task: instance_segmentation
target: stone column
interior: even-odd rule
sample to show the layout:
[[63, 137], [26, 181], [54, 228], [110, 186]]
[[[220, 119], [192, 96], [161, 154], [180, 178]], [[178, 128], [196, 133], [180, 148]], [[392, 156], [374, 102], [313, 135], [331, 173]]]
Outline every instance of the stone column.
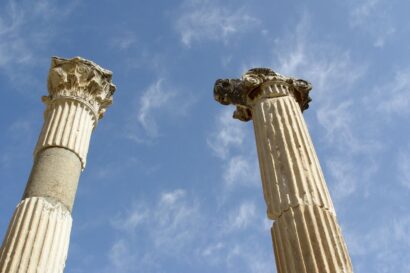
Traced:
[[116, 87], [111, 83], [112, 73], [92, 62], [78, 57], [71, 59], [65, 59], [53, 57], [48, 78], [48, 87], [49, 95], [43, 97], [43, 101], [46, 105], [44, 116], [45, 121], [34, 152], [34, 164], [23, 196], [14, 213], [0, 251], [0, 273], [58, 273], [63, 272], [67, 255], [72, 221], [71, 213], [80, 175], [85, 166], [91, 134], [108, 106], [112, 103], [112, 96]]
[[315, 151], [301, 112], [307, 108], [310, 101], [308, 94], [311, 89], [311, 84], [305, 81], [286, 77], [265, 68], [259, 68], [250, 70], [239, 79], [216, 80], [214, 94], [217, 101], [225, 105], [232, 104], [236, 106], [234, 118], [244, 121], [253, 120], [263, 188], [268, 217], [274, 221], [271, 230], [277, 268], [278, 273], [349, 273], [353, 272], [351, 263], [344, 239], [337, 221], [335, 212]]

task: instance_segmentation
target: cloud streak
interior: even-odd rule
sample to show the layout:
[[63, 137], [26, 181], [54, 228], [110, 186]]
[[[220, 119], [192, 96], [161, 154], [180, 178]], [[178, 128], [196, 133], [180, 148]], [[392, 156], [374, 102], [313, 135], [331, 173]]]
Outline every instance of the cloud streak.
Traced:
[[194, 43], [204, 41], [214, 41], [226, 43], [235, 35], [239, 35], [248, 31], [259, 24], [259, 20], [256, 18], [250, 15], [242, 8], [229, 8], [218, 1], [202, 0], [198, 0], [196, 1], [185, 1], [181, 8], [181, 12], [175, 26], [177, 31], [181, 37], [181, 41], [185, 46], [189, 47]]
[[[243, 201], [227, 211], [225, 217], [212, 217], [195, 195], [184, 189], [177, 189], [161, 193], [155, 202], [145, 200], [141, 200], [135, 203], [126, 211], [111, 221], [113, 228], [119, 231], [117, 239], [113, 242], [108, 254], [109, 260], [104, 272], [134, 272], [138, 271], [149, 272], [160, 272], [164, 270], [165, 260], [171, 259], [194, 271], [197, 266], [204, 268], [211, 266], [217, 266], [225, 268], [225, 272], [237, 272], [239, 268], [245, 268], [246, 272], [273, 272], [272, 258], [265, 262], [263, 257], [271, 256], [269, 244], [269, 251], [254, 243], [255, 237], [263, 235], [266, 231], [260, 228], [263, 224], [262, 215], [258, 211], [254, 202], [247, 200]], [[241, 241], [237, 241], [237, 233], [249, 233], [254, 235]], [[175, 272], [171, 270], [167, 268], [167, 272]], [[240, 264], [235, 263], [240, 260]]]
[[389, 5], [390, 1], [374, 0], [366, 0], [360, 2], [354, 1], [350, 6], [349, 22], [351, 27], [355, 29], [359, 30], [373, 37], [373, 46], [379, 48], [383, 48], [388, 40], [392, 35], [396, 33], [396, 28], [393, 23]]
[[125, 137], [134, 141], [140, 144], [146, 143], [151, 143], [162, 135], [160, 128], [165, 124], [171, 122], [173, 118], [177, 117], [181, 118], [185, 116], [190, 108], [195, 102], [195, 98], [191, 94], [179, 89], [173, 87], [167, 80], [160, 78], [154, 82], [143, 91], [142, 95], [138, 95], [135, 100], [134, 105], [135, 111], [127, 121], [125, 131]]
[[215, 131], [211, 133], [207, 139], [207, 143], [216, 156], [222, 159], [226, 159], [230, 154], [232, 149], [240, 147], [244, 142], [246, 134], [244, 124], [232, 118], [233, 107], [227, 107], [221, 111], [217, 115], [217, 119]]

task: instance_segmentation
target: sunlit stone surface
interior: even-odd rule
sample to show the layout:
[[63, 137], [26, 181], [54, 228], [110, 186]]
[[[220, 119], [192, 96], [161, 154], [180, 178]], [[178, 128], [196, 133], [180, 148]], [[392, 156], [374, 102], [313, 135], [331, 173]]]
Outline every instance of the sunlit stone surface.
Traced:
[[337, 222], [335, 211], [315, 151], [301, 112], [308, 108], [310, 100], [309, 93], [311, 89], [310, 83], [300, 79], [289, 78], [264, 68], [250, 70], [239, 79], [225, 79], [216, 81], [214, 89], [214, 98], [223, 105], [234, 104], [237, 108], [232, 117], [244, 121], [253, 120], [265, 201], [267, 206], [268, 217], [274, 221], [271, 231], [278, 273], [349, 273], [353, 272], [349, 255], [339, 226]]
[[22, 200], [17, 206], [2, 245], [0, 256], [0, 273], [56, 273], [63, 272], [67, 256], [72, 222], [71, 213], [81, 171], [84, 169], [92, 131], [96, 127], [98, 120], [102, 118], [107, 107], [111, 104], [115, 86], [111, 83], [112, 73], [92, 62], [78, 57], [71, 59], [65, 59], [53, 57], [48, 78], [48, 87], [49, 95], [42, 98], [46, 105], [44, 116], [45, 121], [34, 152], [34, 164]]

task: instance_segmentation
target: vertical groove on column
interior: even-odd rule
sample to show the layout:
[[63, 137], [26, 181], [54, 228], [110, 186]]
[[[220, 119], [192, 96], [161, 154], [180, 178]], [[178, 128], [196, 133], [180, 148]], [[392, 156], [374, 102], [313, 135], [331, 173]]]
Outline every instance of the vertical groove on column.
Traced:
[[[293, 97], [284, 95], [279, 97], [263, 98], [252, 107], [252, 114], [265, 199], [268, 207], [268, 217], [275, 220], [271, 230], [278, 273], [352, 273], [351, 263], [340, 228], [337, 222], [332, 202], [323, 175], [321, 168], [299, 106]], [[270, 93], [286, 94], [285, 85], [269, 89]]]
[[47, 147], [62, 147], [72, 151], [78, 155], [84, 168], [86, 163], [86, 158], [91, 135], [95, 122], [94, 114], [81, 102], [69, 99], [58, 99], [48, 106], [50, 110], [46, 115], [46, 119], [35, 150], [35, 154]]
[[275, 255], [277, 268], [277, 272], [280, 273], [286, 273], [290, 272], [290, 270], [287, 265], [288, 264], [287, 259], [287, 257], [292, 257], [287, 255], [286, 251], [282, 251], [286, 248], [284, 247], [283, 238], [285, 238], [281, 235], [279, 227], [277, 225], [273, 225], [271, 231], [273, 240], [273, 244], [276, 246], [274, 250], [275, 251]]
[[306, 155], [308, 156], [310, 163], [313, 167], [312, 169], [313, 181], [317, 181], [321, 180], [323, 183], [318, 184], [318, 189], [325, 200], [323, 201], [328, 203], [331, 213], [335, 213], [332, 201], [326, 185], [324, 181], [325, 181], [321, 167], [318, 159], [314, 150], [313, 142], [312, 141], [305, 122], [304, 121], [302, 113], [300, 110], [300, 108], [294, 100], [292, 99], [290, 103], [290, 107], [289, 107], [292, 111], [291, 115], [293, 115], [295, 122], [294, 124], [298, 127], [300, 131], [306, 132], [306, 134], [301, 134], [301, 136], [304, 141], [304, 146], [306, 150]]
[[59, 273], [63, 272], [68, 249], [68, 242], [70, 234], [72, 222], [71, 216], [67, 209], [60, 204], [52, 204], [45, 199], [40, 197], [33, 197], [22, 200], [17, 207], [7, 233], [0, 256], [0, 273], [21, 273], [21, 272], [34, 273], [42, 272], [47, 273]]
[[[341, 253], [345, 252], [339, 247], [345, 248], [345, 244], [337, 224], [335, 216], [327, 210], [314, 206], [298, 206], [284, 213], [272, 226], [272, 236], [275, 247], [279, 253], [291, 253], [293, 259], [287, 259], [282, 255], [277, 255], [278, 272], [283, 273], [299, 273], [303, 272], [312, 273], [343, 273], [352, 272], [352, 266], [349, 258]], [[283, 238], [295, 238], [292, 240], [290, 239], [284, 244], [279, 241]], [[318, 219], [323, 229], [318, 228], [317, 218]], [[329, 236], [330, 229], [332, 235]]]
[[252, 110], [256, 140], [259, 158], [265, 197], [268, 206], [269, 218], [276, 219], [285, 211], [291, 207], [295, 207], [299, 205], [316, 205], [324, 208], [334, 213], [333, 205], [323, 178], [319, 164], [312, 146], [310, 138], [299, 107], [293, 97], [289, 96], [284, 97], [265, 99], [256, 104]]

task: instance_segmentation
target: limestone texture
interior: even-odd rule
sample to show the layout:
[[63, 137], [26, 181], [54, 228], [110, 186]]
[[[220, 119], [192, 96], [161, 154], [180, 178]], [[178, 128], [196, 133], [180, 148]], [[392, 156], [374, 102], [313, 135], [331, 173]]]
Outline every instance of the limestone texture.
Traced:
[[336, 214], [323, 175], [322, 171], [302, 114], [309, 106], [310, 99], [309, 94], [312, 87], [307, 81], [286, 77], [266, 68], [250, 69], [241, 79], [222, 79], [216, 81], [214, 89], [214, 98], [223, 105], [232, 104], [237, 107], [233, 117], [243, 121], [253, 120], [257, 148], [265, 201], [267, 206], [268, 217], [274, 221], [271, 229], [273, 245], [278, 273], [352, 273], [353, 271], [348, 251], [336, 218]]
[[115, 87], [112, 83], [112, 73], [92, 62], [79, 57], [68, 59], [53, 57], [51, 63], [48, 79], [48, 96], [43, 96], [43, 101], [46, 105], [44, 116], [44, 124], [34, 151], [34, 164], [21, 202], [17, 206], [0, 250], [0, 273], [58, 273], [63, 272], [68, 250], [72, 222], [71, 211], [73, 206], [81, 172], [85, 168], [88, 149], [92, 132], [108, 107], [111, 103]]
[[33, 166], [23, 197], [23, 199], [31, 197], [47, 197], [60, 202], [71, 212], [73, 206], [81, 172], [81, 163], [78, 157], [71, 151], [57, 147], [51, 147], [43, 150], [36, 156]]
[[51, 202], [45, 198], [33, 197], [25, 199], [19, 203], [14, 214], [6, 236], [0, 256], [0, 273], [21, 273], [25, 272], [48, 273], [58, 273], [63, 272], [67, 253], [72, 220], [70, 213], [64, 206], [57, 202]]

